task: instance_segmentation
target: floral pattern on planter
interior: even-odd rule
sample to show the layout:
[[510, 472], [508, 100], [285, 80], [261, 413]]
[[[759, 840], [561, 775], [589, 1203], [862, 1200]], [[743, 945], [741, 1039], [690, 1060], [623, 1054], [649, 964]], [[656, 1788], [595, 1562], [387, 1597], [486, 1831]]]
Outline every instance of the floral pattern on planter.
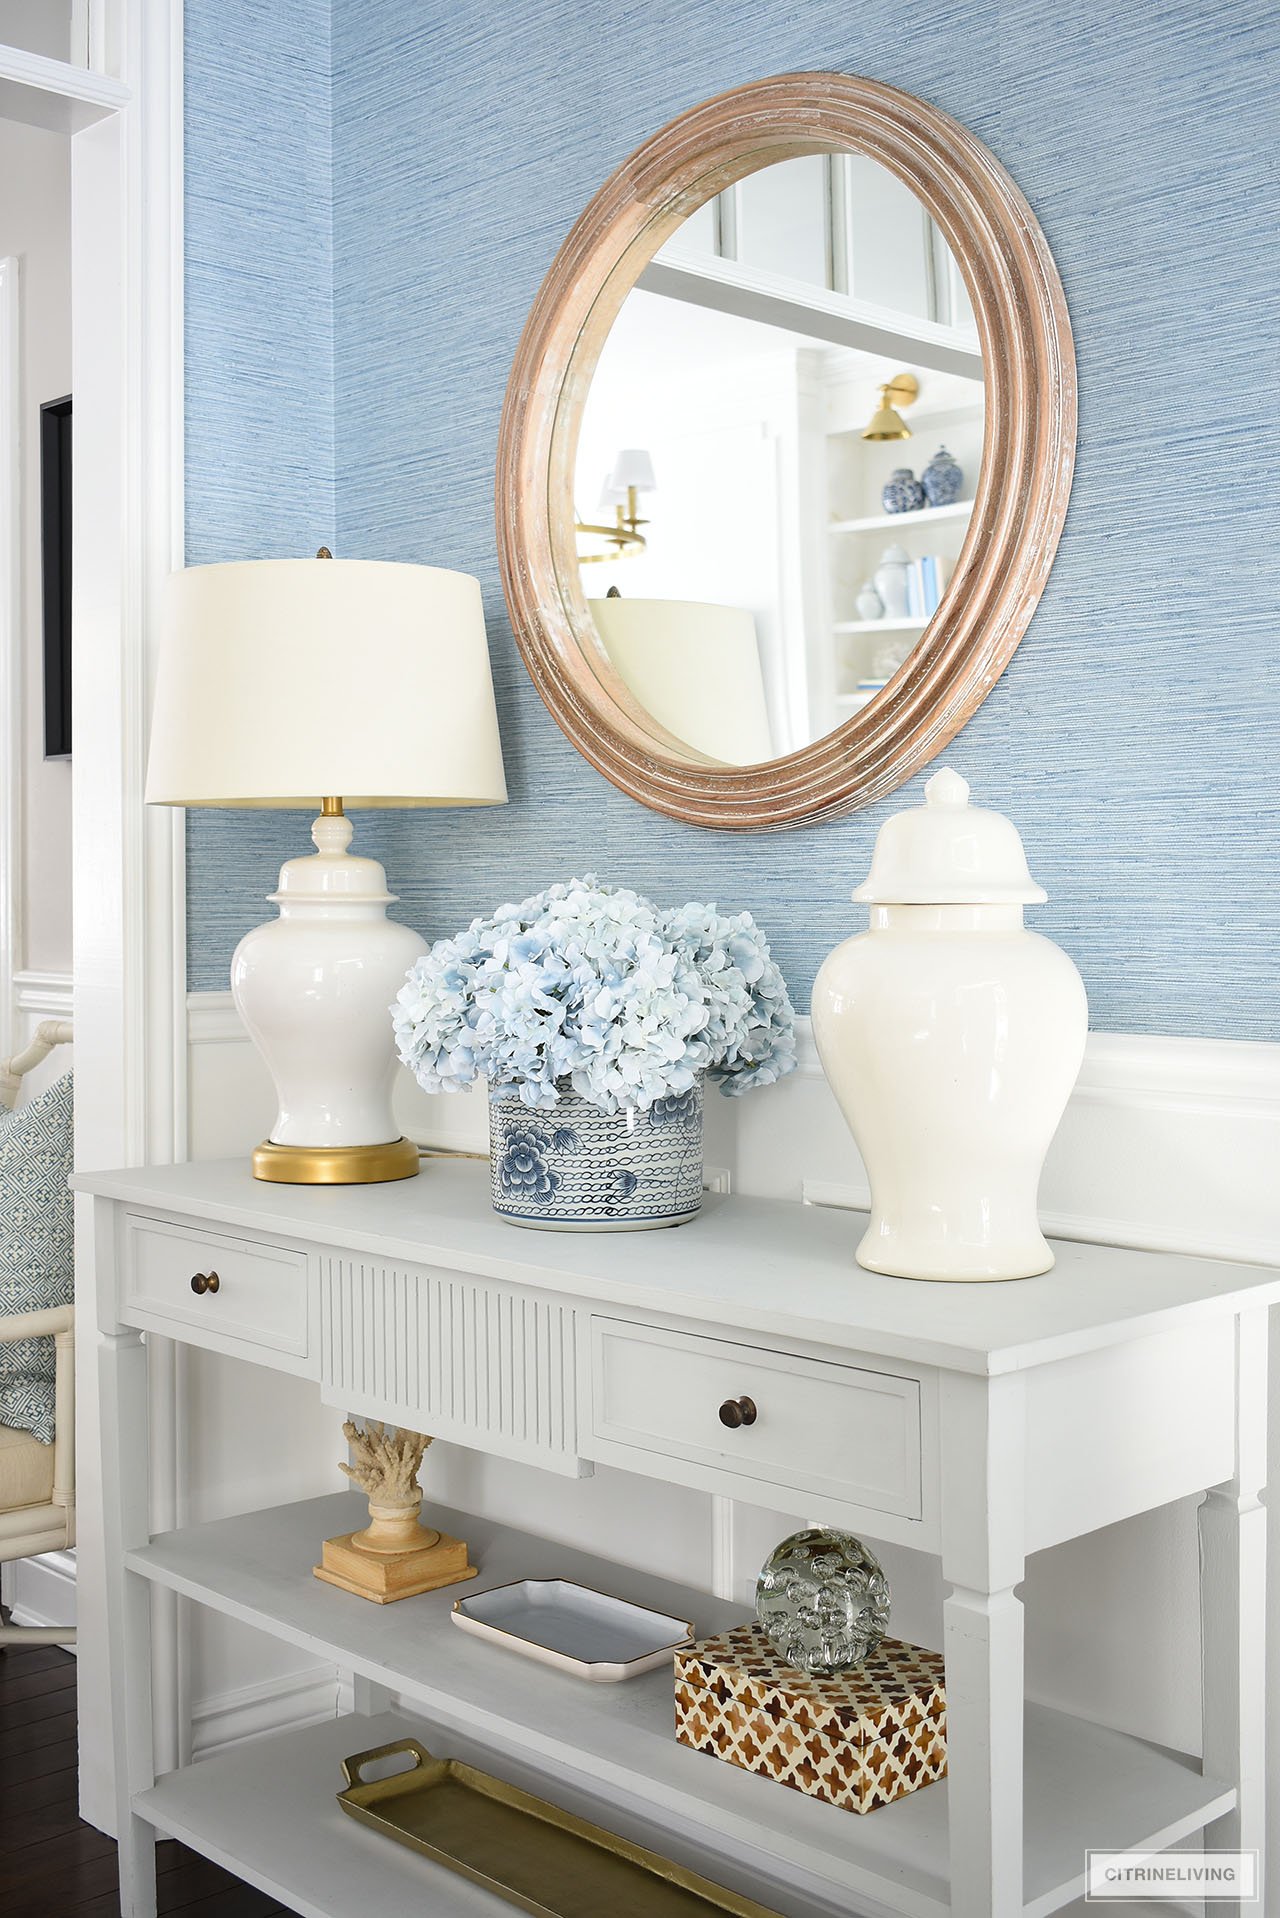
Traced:
[[545, 1207], [553, 1203], [561, 1182], [560, 1175], [550, 1167], [549, 1156], [555, 1146], [555, 1134], [538, 1124], [523, 1120], [507, 1127], [503, 1135], [501, 1153], [495, 1158], [493, 1174], [495, 1194], [499, 1189], [507, 1201]]
[[499, 1098], [490, 1102], [492, 1200], [496, 1212], [513, 1223], [567, 1230], [638, 1230], [680, 1223], [695, 1216], [702, 1202], [702, 1078], [690, 1090], [660, 1097], [648, 1110], [606, 1114], [562, 1085], [554, 1122], [534, 1113], [518, 1098]]

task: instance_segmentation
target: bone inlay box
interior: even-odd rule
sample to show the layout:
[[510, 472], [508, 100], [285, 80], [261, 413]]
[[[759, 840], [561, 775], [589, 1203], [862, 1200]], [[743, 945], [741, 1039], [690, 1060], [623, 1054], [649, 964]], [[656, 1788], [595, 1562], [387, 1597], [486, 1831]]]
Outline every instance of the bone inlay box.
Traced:
[[811, 1677], [783, 1662], [759, 1626], [752, 1624], [735, 1628], [675, 1654], [676, 1737], [680, 1742], [838, 1806], [864, 1814], [946, 1774], [946, 1711], [943, 1656], [890, 1638], [856, 1670], [830, 1677]]

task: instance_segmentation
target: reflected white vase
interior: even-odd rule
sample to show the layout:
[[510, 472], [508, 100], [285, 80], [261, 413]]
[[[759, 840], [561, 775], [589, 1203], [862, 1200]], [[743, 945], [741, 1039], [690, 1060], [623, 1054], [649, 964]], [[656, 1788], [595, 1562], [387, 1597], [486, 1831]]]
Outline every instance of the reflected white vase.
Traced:
[[906, 617], [908, 607], [908, 586], [909, 556], [903, 547], [896, 544], [886, 548], [874, 573], [872, 583], [882, 603], [884, 616], [893, 619]]
[[[870, 903], [870, 929], [839, 946], [824, 963], [813, 990], [812, 1020], [821, 1061], [863, 1157], [871, 1187], [871, 1218], [855, 1256], [869, 1270], [914, 1279], [982, 1281], [1032, 1277], [1051, 1268], [1054, 1256], [1038, 1225], [1037, 1192], [1044, 1159], [1080, 1068], [1087, 1032], [1087, 1001], [1079, 973], [1061, 948], [1023, 926], [1023, 905], [1046, 897], [1031, 880], [1015, 829], [1000, 815], [968, 807], [966, 782], [946, 771], [928, 783], [929, 805], [885, 822], [868, 882], [853, 895]], [[922, 829], [889, 830], [925, 816]]]

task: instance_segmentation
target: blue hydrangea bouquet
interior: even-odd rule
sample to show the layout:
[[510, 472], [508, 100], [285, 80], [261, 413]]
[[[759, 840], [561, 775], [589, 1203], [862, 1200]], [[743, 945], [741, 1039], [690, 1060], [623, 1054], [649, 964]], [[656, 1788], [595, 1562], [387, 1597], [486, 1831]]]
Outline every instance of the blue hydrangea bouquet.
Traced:
[[707, 1076], [731, 1097], [779, 1079], [795, 1067], [794, 1015], [784, 980], [751, 914], [727, 915], [698, 902], [665, 912], [631, 890], [601, 885], [591, 876], [561, 884], [473, 923], [460, 936], [439, 941], [412, 968], [392, 1010], [399, 1052], [426, 1091], [454, 1091], [489, 1082], [494, 1203], [499, 1212], [521, 1223], [568, 1229], [633, 1229], [684, 1222], [701, 1204], [702, 1085]]

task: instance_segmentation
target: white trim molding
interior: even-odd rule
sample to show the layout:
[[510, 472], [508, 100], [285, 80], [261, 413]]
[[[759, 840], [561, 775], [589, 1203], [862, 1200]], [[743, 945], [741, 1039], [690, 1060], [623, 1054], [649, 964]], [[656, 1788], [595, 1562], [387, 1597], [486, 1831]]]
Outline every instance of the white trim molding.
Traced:
[[129, 104], [130, 90], [118, 80], [82, 65], [51, 59], [7, 44], [0, 46], [0, 116], [42, 128], [73, 134], [118, 112]]
[[[71, 139], [73, 369], [76, 415], [73, 584], [75, 775], [73, 791], [74, 945], [78, 1169], [170, 1160], [184, 1156], [186, 1143], [183, 815], [145, 809], [143, 795], [159, 596], [168, 572], [182, 563], [182, 201], [182, 0], [114, 0], [99, 16], [98, 53], [119, 68], [119, 79], [69, 68], [68, 97], [92, 95], [111, 109]], [[110, 1739], [100, 1459], [86, 1444], [79, 1479], [81, 1811], [87, 1822], [112, 1833], [128, 1809], [118, 1801]], [[150, 1352], [154, 1433], [153, 1526], [162, 1531], [180, 1522], [177, 1382], [182, 1368], [169, 1341], [157, 1339]], [[183, 1719], [173, 1600], [157, 1614], [154, 1700], [166, 1740]], [[77, 1280], [90, 1324], [99, 1278], [94, 1262], [90, 1207], [77, 1200]], [[85, 1432], [96, 1431], [98, 1402], [95, 1341], [78, 1340], [78, 1388]], [[162, 1742], [161, 1766], [174, 1766], [181, 1754]]]
[[248, 1035], [234, 1002], [231, 991], [190, 992], [186, 997], [188, 1043], [192, 1046], [241, 1042], [249, 1043]]
[[[1091, 1032], [1080, 1075], [1048, 1156], [1040, 1191], [1040, 1221], [1048, 1234], [1066, 1239], [1265, 1263], [1274, 1262], [1280, 1243], [1280, 1190], [1273, 1171], [1280, 1159], [1280, 1046], [1258, 1043]], [[870, 1201], [864, 1171], [856, 1179], [804, 1178], [802, 1195], [808, 1203], [865, 1209]], [[809, 1034], [801, 1050], [801, 1073], [821, 1078], [821, 1068]]]
[[37, 1017], [71, 1019], [73, 1015], [73, 979], [70, 973], [51, 971], [25, 970], [13, 974], [13, 1004], [17, 1012]]
[[275, 1730], [297, 1729], [333, 1718], [337, 1714], [339, 1698], [339, 1675], [331, 1667], [312, 1667], [205, 1697], [193, 1703], [191, 1756], [202, 1760]]
[[19, 959], [19, 906], [22, 878], [22, 604], [20, 343], [19, 262], [14, 256], [0, 258], [0, 1032], [0, 1057], [8, 1057], [14, 1049], [14, 981]]
[[[74, 1624], [76, 1620], [76, 1559], [74, 1547], [17, 1561], [5, 1568], [9, 1575], [7, 1602], [11, 1605], [12, 1621], [16, 1626], [45, 1630]], [[74, 1641], [63, 1648], [75, 1652], [77, 1647]]]

